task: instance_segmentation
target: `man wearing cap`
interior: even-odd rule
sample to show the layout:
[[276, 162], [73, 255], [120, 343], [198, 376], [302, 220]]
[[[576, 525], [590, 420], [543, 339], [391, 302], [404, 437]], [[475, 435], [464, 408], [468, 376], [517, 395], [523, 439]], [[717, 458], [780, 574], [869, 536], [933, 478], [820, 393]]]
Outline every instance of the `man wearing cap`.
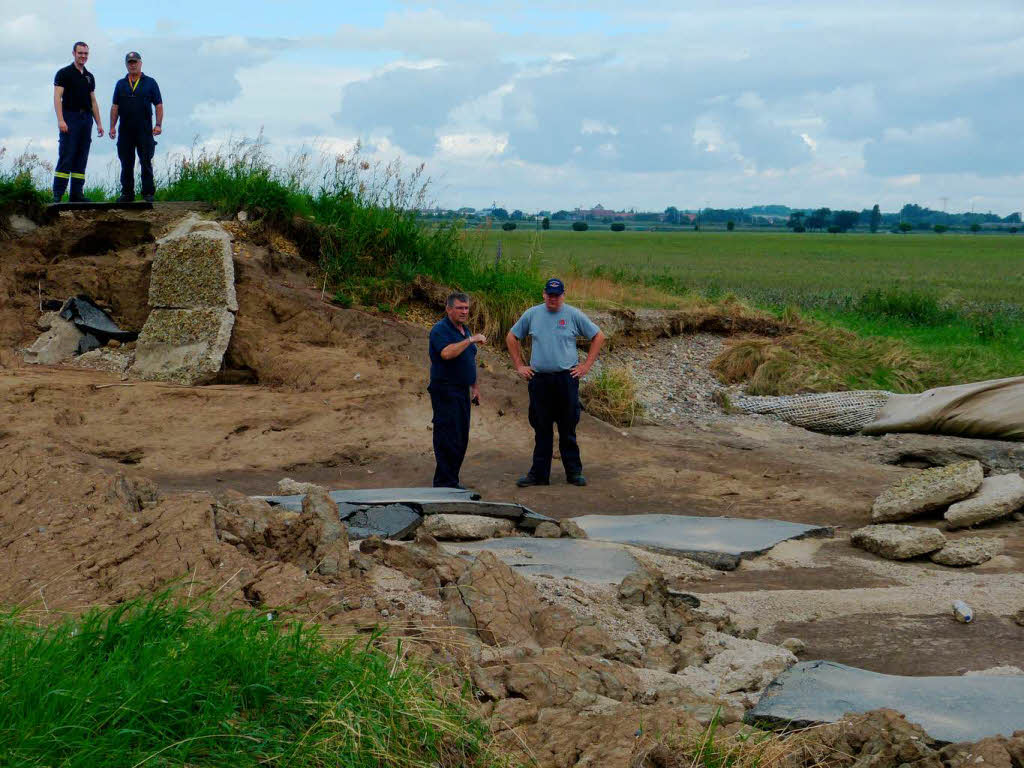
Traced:
[[[579, 486], [586, 485], [575, 430], [580, 417], [579, 380], [587, 374], [596, 360], [605, 338], [599, 327], [580, 310], [564, 303], [564, 285], [560, 279], [552, 278], [545, 284], [542, 303], [528, 309], [506, 335], [507, 346], [517, 372], [529, 383], [529, 421], [535, 432], [535, 444], [531, 469], [516, 482], [521, 487], [549, 484], [553, 447], [553, 425], [557, 424], [559, 433], [559, 451], [568, 483]], [[579, 362], [576, 345], [578, 335], [591, 340], [588, 355], [583, 363]], [[521, 343], [529, 334], [532, 344], [530, 366], [523, 363]]]
[[429, 335], [430, 381], [428, 388], [430, 394], [433, 413], [433, 443], [436, 465], [432, 486], [460, 488], [459, 474], [468, 446], [471, 401], [479, 406], [480, 391], [477, 381], [476, 356], [476, 345], [487, 343], [483, 334], [471, 335], [466, 325], [469, 312], [469, 296], [463, 292], [450, 293], [446, 301], [446, 316], [433, 326]]
[[88, 202], [83, 194], [86, 167], [91, 141], [91, 131], [95, 120], [97, 135], [102, 137], [104, 132], [99, 108], [95, 96], [95, 79], [85, 66], [89, 53], [89, 46], [79, 41], [73, 45], [73, 63], [57, 71], [54, 80], [53, 102], [59, 129], [59, 154], [54, 174], [52, 193], [54, 203], [60, 202], [70, 182], [70, 202]]
[[[115, 84], [110, 115], [110, 139], [117, 139], [117, 149], [121, 167], [121, 194], [117, 202], [133, 202], [135, 197], [134, 180], [135, 156], [138, 155], [141, 171], [142, 196], [145, 201], [152, 202], [156, 193], [152, 165], [156, 144], [155, 137], [161, 134], [164, 111], [159, 86], [154, 79], [142, 73], [142, 62], [140, 53], [133, 51], [126, 54], [125, 60], [127, 76]], [[119, 118], [121, 122], [120, 138], [116, 126]], [[153, 109], [157, 116], [153, 124]]]

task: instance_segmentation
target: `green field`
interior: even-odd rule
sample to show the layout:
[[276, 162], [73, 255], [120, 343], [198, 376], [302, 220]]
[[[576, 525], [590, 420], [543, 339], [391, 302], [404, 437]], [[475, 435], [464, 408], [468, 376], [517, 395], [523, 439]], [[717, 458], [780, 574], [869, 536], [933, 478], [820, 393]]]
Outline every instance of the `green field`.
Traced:
[[[494, 231], [473, 233], [478, 251], [493, 258], [500, 239], [502, 259], [526, 259], [531, 251], [539, 255], [542, 273], [560, 275], [569, 282], [570, 300], [589, 307], [610, 303], [667, 307], [694, 295], [715, 300], [732, 293], [753, 306], [779, 313], [794, 307], [803, 318], [854, 332], [859, 340], [842, 341], [808, 328], [801, 336], [800, 360], [818, 355], [831, 372], [808, 384], [808, 374], [798, 371], [771, 394], [810, 388], [885, 388], [904, 391], [1023, 374], [1024, 365], [1024, 240], [1010, 235], [850, 234], [846, 235], [745, 232], [613, 232], [605, 231]], [[859, 358], [857, 367], [842, 362], [843, 356]], [[609, 284], [619, 286], [617, 295], [609, 295]]]
[[[743, 232], [595, 232], [549, 231], [539, 233], [542, 262], [548, 270], [567, 275], [591, 275], [595, 269], [613, 278], [668, 278], [677, 288], [714, 296], [730, 291], [759, 305], [835, 309], [848, 307], [847, 299], [873, 290], [921, 293], [955, 304], [981, 304], [1016, 317], [1024, 304], [1024, 237], [1006, 236], [910, 234], [810, 234]], [[494, 253], [500, 238], [503, 256], [526, 257], [536, 231], [492, 231], [486, 234], [485, 252]]]

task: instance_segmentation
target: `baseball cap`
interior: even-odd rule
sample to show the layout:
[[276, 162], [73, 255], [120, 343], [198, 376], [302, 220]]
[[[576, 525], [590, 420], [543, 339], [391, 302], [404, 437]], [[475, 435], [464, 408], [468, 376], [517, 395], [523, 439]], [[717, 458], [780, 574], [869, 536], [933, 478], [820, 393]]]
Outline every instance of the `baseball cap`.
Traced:
[[544, 293], [551, 295], [560, 295], [564, 293], [564, 283], [560, 280], [556, 278], [551, 278], [546, 283], [544, 289]]
[[137, 51], [131, 51], [125, 55], [125, 64], [133, 60], [137, 60], [141, 61], [142, 57]]

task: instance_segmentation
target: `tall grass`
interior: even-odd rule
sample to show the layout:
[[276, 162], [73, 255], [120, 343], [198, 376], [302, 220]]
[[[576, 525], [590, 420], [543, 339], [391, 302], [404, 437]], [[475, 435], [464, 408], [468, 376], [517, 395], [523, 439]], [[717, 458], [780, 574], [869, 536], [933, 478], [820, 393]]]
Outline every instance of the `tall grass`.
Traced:
[[41, 221], [45, 206], [50, 200], [50, 195], [37, 188], [33, 175], [37, 169], [46, 165], [37, 155], [25, 153], [8, 161], [6, 148], [0, 145], [0, 236], [8, 217], [12, 214], [19, 214], [36, 221]]
[[160, 200], [196, 200], [210, 202], [227, 215], [243, 211], [293, 235], [306, 255], [318, 261], [334, 294], [370, 305], [394, 305], [408, 296], [409, 287], [418, 275], [424, 275], [444, 285], [471, 292], [490, 334], [503, 333], [539, 292], [540, 281], [537, 256], [528, 254], [521, 258], [491, 258], [478, 232], [466, 232], [459, 221], [430, 226], [417, 222], [417, 212], [427, 205], [430, 183], [422, 165], [407, 172], [398, 161], [383, 163], [366, 159], [358, 145], [349, 153], [328, 157], [300, 154], [284, 167], [274, 166], [261, 139], [236, 142], [214, 151], [197, 149], [173, 161], [166, 181], [157, 192]]
[[365, 640], [332, 645], [315, 627], [268, 621], [266, 614], [251, 612], [218, 614], [177, 604], [169, 594], [101, 610], [46, 628], [35, 627], [10, 614], [0, 618], [0, 764], [24, 766], [96, 766], [134, 768], [141, 766], [366, 766], [499, 766], [490, 752], [488, 729], [460, 702], [439, 694], [426, 674], [413, 665], [370, 646]]

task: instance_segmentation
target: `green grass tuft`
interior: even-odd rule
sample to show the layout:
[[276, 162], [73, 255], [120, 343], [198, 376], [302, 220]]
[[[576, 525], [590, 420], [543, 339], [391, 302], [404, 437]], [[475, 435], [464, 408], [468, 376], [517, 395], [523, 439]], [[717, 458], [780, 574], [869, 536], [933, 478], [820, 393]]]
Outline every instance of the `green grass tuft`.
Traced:
[[217, 614], [175, 603], [169, 594], [101, 610], [46, 628], [33, 626], [11, 613], [0, 620], [0, 763], [21, 766], [254, 766], [476, 766], [502, 765], [491, 756], [489, 731], [461, 702], [438, 692], [425, 671], [363, 642], [329, 643], [314, 626], [270, 620], [261, 612]]

